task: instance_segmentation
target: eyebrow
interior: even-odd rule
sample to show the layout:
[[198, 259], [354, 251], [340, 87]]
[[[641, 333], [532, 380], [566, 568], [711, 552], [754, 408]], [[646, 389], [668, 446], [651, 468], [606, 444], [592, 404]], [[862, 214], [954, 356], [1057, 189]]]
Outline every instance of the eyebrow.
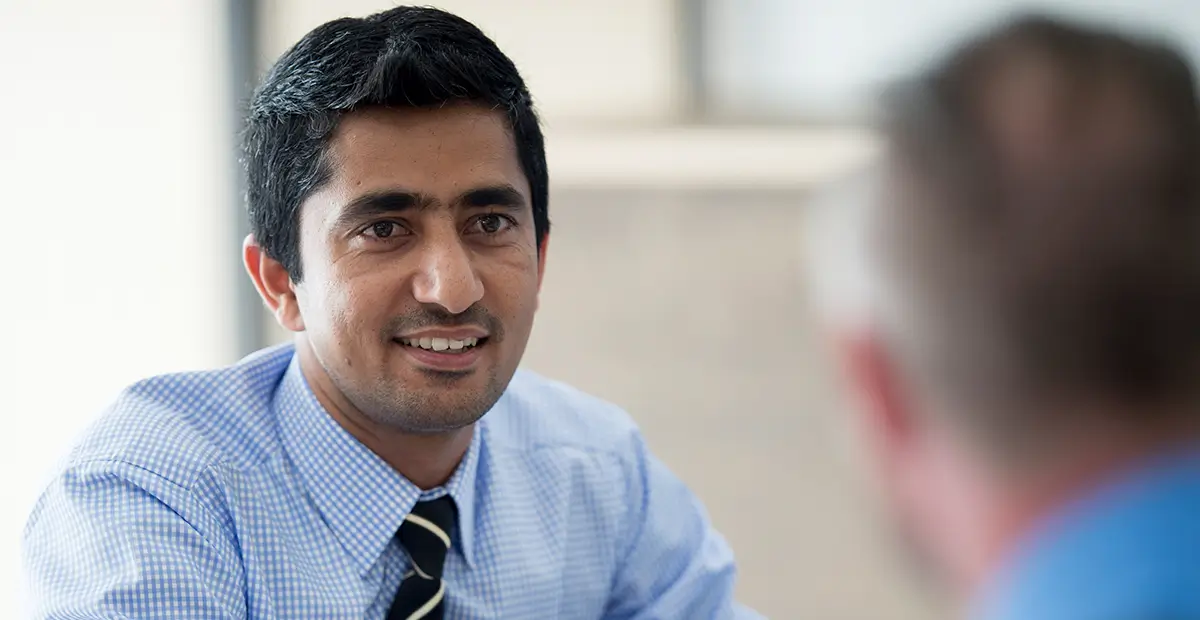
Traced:
[[464, 208], [475, 208], [498, 207], [510, 210], [517, 210], [522, 208], [527, 204], [524, 196], [513, 186], [505, 184], [496, 185], [476, 188], [466, 191], [456, 198], [455, 205]]
[[399, 189], [371, 192], [355, 198], [345, 205], [341, 210], [335, 222], [335, 229], [341, 229], [349, 227], [362, 221], [377, 216], [415, 210], [421, 211], [433, 208], [438, 203], [433, 198], [423, 194]]

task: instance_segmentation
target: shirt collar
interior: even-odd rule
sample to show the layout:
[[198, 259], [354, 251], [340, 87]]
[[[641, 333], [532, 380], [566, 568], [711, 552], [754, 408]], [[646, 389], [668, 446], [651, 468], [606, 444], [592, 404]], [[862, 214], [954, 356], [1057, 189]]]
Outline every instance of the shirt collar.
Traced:
[[479, 457], [484, 431], [482, 423], [476, 423], [471, 442], [459, 466], [444, 486], [427, 492], [421, 496], [422, 500], [433, 499], [442, 494], [449, 494], [454, 500], [457, 510], [456, 526], [458, 547], [469, 567], [474, 567], [475, 557], [474, 542], [476, 485]]
[[454, 499], [459, 514], [456, 527], [460, 551], [469, 565], [473, 565], [474, 490], [481, 434], [477, 428], [466, 455], [446, 485], [423, 492], [345, 430], [326, 412], [309, 387], [297, 360], [294, 356], [272, 401], [279, 423], [283, 444], [323, 519], [345, 550], [359, 566], [361, 576], [365, 575], [377, 562], [406, 516], [417, 502], [449, 494]]

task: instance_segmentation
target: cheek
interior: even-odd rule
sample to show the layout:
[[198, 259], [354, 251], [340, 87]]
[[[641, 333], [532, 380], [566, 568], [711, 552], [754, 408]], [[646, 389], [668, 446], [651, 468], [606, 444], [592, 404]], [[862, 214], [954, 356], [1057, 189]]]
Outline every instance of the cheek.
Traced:
[[511, 320], [528, 320], [536, 309], [538, 301], [539, 283], [536, 259], [525, 261], [514, 261], [496, 268], [484, 270], [480, 274], [486, 290], [496, 306], [489, 309], [506, 316]]
[[314, 331], [314, 326], [318, 326], [321, 333], [312, 335], [326, 341], [336, 342], [344, 346], [354, 346], [358, 342], [375, 341], [387, 317], [386, 287], [367, 278], [346, 278], [335, 274], [322, 282], [321, 287], [312, 287], [311, 298], [304, 306], [305, 318], [310, 332]]

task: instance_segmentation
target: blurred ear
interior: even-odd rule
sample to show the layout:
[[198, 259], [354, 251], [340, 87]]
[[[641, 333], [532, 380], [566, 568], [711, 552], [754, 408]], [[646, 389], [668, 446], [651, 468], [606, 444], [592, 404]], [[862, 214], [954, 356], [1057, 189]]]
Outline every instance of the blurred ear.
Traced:
[[259, 246], [251, 235], [246, 237], [243, 244], [243, 258], [245, 267], [265, 304], [282, 327], [293, 332], [303, 332], [305, 328], [290, 275], [281, 263], [273, 259]]
[[895, 465], [914, 445], [919, 424], [913, 405], [907, 394], [902, 375], [880, 338], [869, 330], [840, 335], [834, 343], [843, 373], [858, 407], [859, 425], [875, 457], [883, 459], [883, 467]]

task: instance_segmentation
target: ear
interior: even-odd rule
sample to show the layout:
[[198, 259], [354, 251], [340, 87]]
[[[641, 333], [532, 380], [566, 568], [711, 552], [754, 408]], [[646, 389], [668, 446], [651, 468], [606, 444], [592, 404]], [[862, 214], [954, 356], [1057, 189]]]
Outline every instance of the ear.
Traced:
[[916, 440], [919, 422], [913, 403], [909, 399], [901, 372], [878, 335], [869, 331], [839, 335], [835, 343], [843, 373], [857, 402], [862, 430], [873, 452], [884, 459], [884, 466], [893, 463], [911, 448]]
[[243, 260], [246, 269], [265, 304], [282, 327], [293, 332], [303, 332], [305, 328], [290, 275], [281, 263], [268, 256], [266, 252], [256, 242], [252, 235], [246, 237], [243, 244]]

